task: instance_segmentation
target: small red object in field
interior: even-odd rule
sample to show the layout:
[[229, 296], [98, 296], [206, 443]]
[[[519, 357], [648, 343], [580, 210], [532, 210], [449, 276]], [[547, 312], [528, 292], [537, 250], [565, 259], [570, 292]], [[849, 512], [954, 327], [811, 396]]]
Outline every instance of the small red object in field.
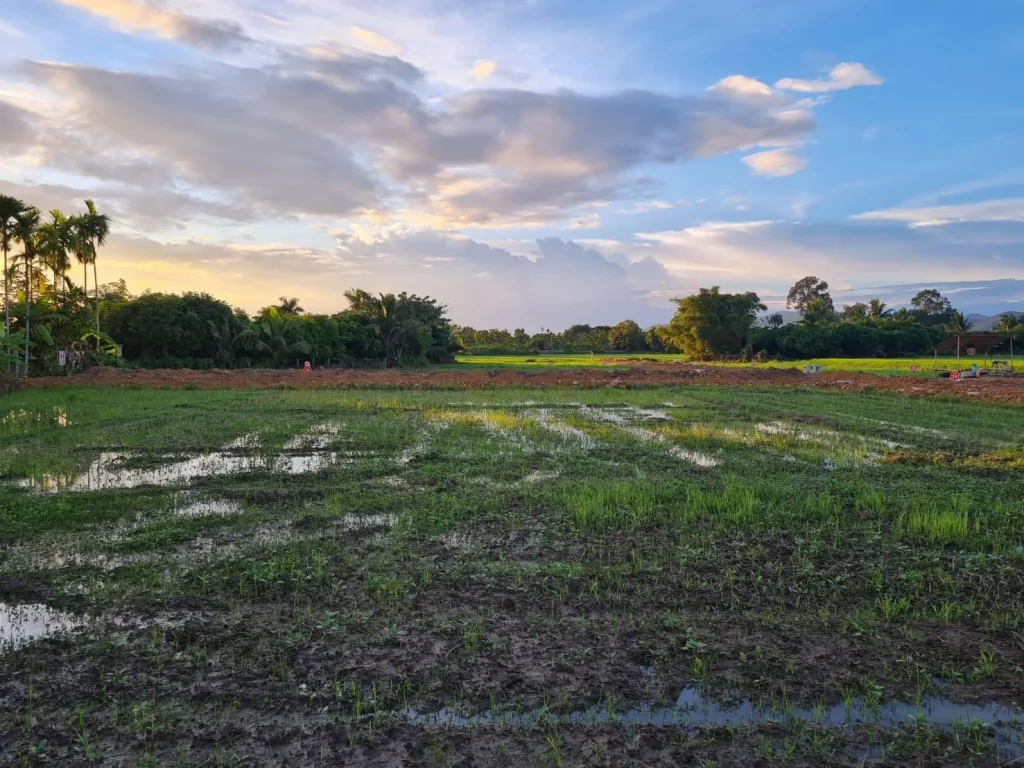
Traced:
[[304, 372], [307, 373], [311, 373], [312, 369], [310, 361], [306, 361], [304, 365]]
[[950, 380], [953, 381], [959, 381], [961, 378], [961, 373], [958, 371], [952, 371], [950, 374]]

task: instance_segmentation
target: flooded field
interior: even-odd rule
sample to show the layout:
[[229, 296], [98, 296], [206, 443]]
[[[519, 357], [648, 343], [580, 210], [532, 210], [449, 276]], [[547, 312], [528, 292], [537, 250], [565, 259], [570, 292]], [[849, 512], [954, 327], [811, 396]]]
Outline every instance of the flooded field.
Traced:
[[999, 766], [1024, 759], [1024, 412], [1015, 405], [775, 387], [714, 388], [694, 385], [633, 390], [564, 388], [414, 391], [53, 389], [0, 397], [0, 765], [385, 765]]

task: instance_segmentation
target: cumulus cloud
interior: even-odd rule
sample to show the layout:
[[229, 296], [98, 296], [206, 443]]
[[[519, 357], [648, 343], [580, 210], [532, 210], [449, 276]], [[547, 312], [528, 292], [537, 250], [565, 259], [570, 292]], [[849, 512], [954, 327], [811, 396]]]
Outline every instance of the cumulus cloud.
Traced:
[[836, 65], [829, 72], [827, 78], [823, 79], [809, 80], [789, 78], [782, 79], [775, 83], [775, 88], [803, 93], [824, 93], [845, 90], [858, 86], [877, 86], [884, 83], [884, 79], [870, 70], [861, 63], [853, 62], [845, 62]]
[[[651, 164], [674, 164], [754, 146], [794, 143], [813, 130], [813, 119], [807, 111], [794, 110], [786, 97], [753, 98], [735, 83], [687, 98], [636, 90], [594, 95], [565, 90], [547, 93], [518, 89], [481, 89], [427, 102], [422, 71], [402, 59], [321, 45], [301, 51], [282, 52], [263, 66], [240, 67], [221, 64], [207, 71], [184, 70], [168, 74], [124, 72], [75, 65], [29, 64], [26, 71], [63, 105], [37, 140], [39, 153], [57, 169], [83, 173], [83, 157], [95, 159], [87, 172], [109, 177], [131, 165], [166, 169], [168, 190], [184, 184], [242, 206], [285, 215], [400, 217], [438, 228], [478, 226], [503, 227], [578, 220], [588, 207], [623, 196], [648, 197], [653, 185], [640, 169]], [[92, 148], [92, 152], [60, 152], [69, 142]]]
[[755, 175], [781, 177], [793, 175], [807, 167], [807, 160], [787, 149], [777, 149], [755, 153], [744, 157], [743, 162], [750, 167]]
[[159, 6], [138, 0], [56, 0], [65, 5], [71, 6], [104, 18], [120, 30], [131, 33], [141, 32], [154, 34], [164, 38], [181, 41], [202, 48], [221, 49], [239, 46], [251, 42], [240, 26], [231, 21], [203, 19], [167, 10]]
[[741, 75], [732, 75], [722, 79], [708, 89], [713, 92], [727, 93], [740, 96], [751, 97], [769, 97], [773, 95], [773, 90], [766, 84], [753, 78]]
[[911, 227], [922, 227], [941, 226], [957, 223], [980, 222], [1024, 222], [1024, 198], [1010, 198], [975, 202], [925, 207], [899, 207], [861, 213], [850, 217], [855, 220], [904, 222]]

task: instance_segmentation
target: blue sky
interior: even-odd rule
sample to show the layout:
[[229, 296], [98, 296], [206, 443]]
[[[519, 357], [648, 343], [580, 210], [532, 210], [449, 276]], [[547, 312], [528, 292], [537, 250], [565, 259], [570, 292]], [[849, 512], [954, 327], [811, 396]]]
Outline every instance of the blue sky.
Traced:
[[288, 292], [318, 312], [339, 309], [347, 287], [426, 292], [448, 303], [455, 321], [480, 326], [559, 327], [573, 322], [660, 321], [672, 314], [671, 298], [708, 285], [758, 292], [772, 305], [805, 273], [827, 278], [840, 302], [871, 294], [902, 304], [920, 286], [941, 285], [966, 311], [1024, 310], [1024, 82], [1024, 12], [1018, 1], [907, 3], [854, 0], [639, 0], [629, 3], [574, 0], [396, 0], [385, 5], [343, 0], [0, 0], [0, 190], [45, 207], [72, 209], [87, 195], [114, 216], [118, 229], [100, 264], [107, 278], [124, 275], [133, 291], [203, 289], [253, 310]]

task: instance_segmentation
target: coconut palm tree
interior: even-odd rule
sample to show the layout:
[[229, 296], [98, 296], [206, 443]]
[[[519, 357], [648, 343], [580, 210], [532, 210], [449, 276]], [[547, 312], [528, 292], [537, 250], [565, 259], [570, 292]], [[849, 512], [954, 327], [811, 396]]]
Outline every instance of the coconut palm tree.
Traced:
[[36, 208], [30, 208], [15, 219], [14, 236], [23, 246], [23, 252], [21, 257], [25, 270], [25, 317], [24, 338], [25, 342], [24, 361], [24, 372], [27, 377], [29, 370], [29, 361], [31, 322], [31, 314], [33, 271], [37, 254], [38, 238], [38, 230], [41, 216], [41, 212]]
[[284, 335], [285, 325], [283, 317], [276, 308], [272, 307], [268, 310], [266, 318], [259, 325], [261, 349], [270, 353], [275, 366], [280, 367], [287, 366], [296, 354], [307, 355], [311, 352], [311, 347], [307, 342], [301, 341], [290, 343], [286, 340]]
[[966, 334], [971, 329], [972, 324], [962, 312], [954, 310], [951, 315], [950, 320], [945, 327], [947, 331], [958, 336]]
[[295, 315], [302, 314], [306, 311], [299, 304], [299, 299], [294, 297], [290, 298], [283, 296], [279, 297], [280, 304], [276, 308], [279, 314], [286, 315]]
[[0, 248], [3, 252], [3, 264], [5, 322], [4, 328], [6, 336], [10, 334], [10, 276], [8, 260], [11, 245], [15, 238], [15, 224], [17, 217], [25, 213], [29, 207], [22, 201], [8, 195], [0, 195]]
[[262, 351], [270, 349], [260, 338], [259, 333], [252, 328], [244, 328], [239, 325], [230, 314], [226, 314], [220, 324], [216, 323], [212, 320], [208, 321], [211, 334], [217, 346], [216, 358], [219, 363], [229, 367], [233, 361], [236, 348], [242, 344], [252, 342]]
[[94, 284], [94, 299], [96, 318], [96, 330], [99, 331], [99, 308], [97, 263], [97, 256], [98, 248], [104, 245], [109, 235], [111, 221], [108, 215], [98, 213], [94, 201], [85, 199], [86, 212], [75, 217], [76, 238], [79, 246], [76, 250], [76, 257], [83, 266], [85, 274], [85, 281], [82, 287], [87, 289], [87, 266], [91, 263], [93, 268]]
[[880, 320], [892, 315], [892, 310], [887, 309], [885, 303], [876, 298], [870, 300], [868, 310], [868, 318], [874, 320]]

